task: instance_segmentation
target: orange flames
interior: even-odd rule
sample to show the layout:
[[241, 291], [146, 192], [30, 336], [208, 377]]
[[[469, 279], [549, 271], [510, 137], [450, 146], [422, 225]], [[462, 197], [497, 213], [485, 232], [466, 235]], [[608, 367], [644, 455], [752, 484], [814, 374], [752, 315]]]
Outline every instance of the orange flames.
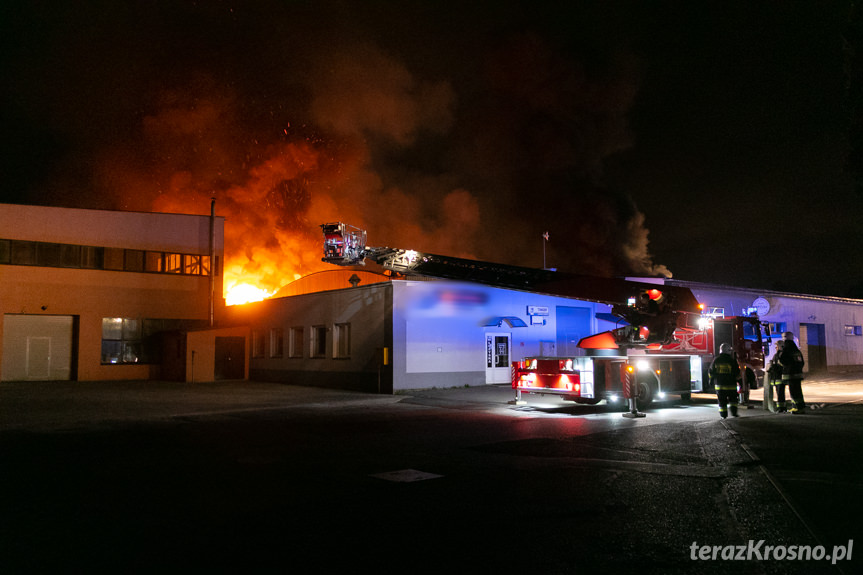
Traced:
[[247, 181], [214, 194], [195, 189], [193, 183], [181, 173], [171, 178], [171, 190], [155, 200], [153, 209], [157, 211], [185, 213], [201, 213], [201, 208], [209, 205], [210, 195], [215, 198], [216, 215], [225, 217], [224, 294], [228, 306], [262, 300], [276, 294], [280, 288], [303, 275], [325, 268], [321, 261], [322, 241], [316, 226], [307, 221], [317, 213], [330, 211], [335, 205], [322, 193], [315, 200], [313, 192], [314, 185], [328, 180], [321, 170], [320, 153], [307, 143], [288, 143], [271, 149], [267, 160], [249, 170]]
[[[420, 132], [444, 132], [451, 122], [450, 107], [453, 97], [446, 84], [427, 86], [376, 50], [357, 59], [342, 59], [311, 69], [325, 71], [312, 91], [309, 109], [299, 115], [308, 122], [292, 127], [284, 107], [274, 107], [264, 123], [256, 124], [247, 101], [206, 77], [193, 77], [185, 88], [164, 91], [152, 114], [143, 118], [140, 143], [108, 150], [98, 164], [100, 185], [122, 195], [122, 209], [207, 215], [213, 197], [216, 215], [225, 218], [223, 277], [226, 303], [231, 305], [273, 297], [287, 284], [303, 276], [332, 267], [322, 262], [321, 222], [344, 221], [373, 231], [375, 245], [402, 246], [465, 257], [481, 227], [479, 203], [468, 190], [455, 188], [448, 174], [435, 177], [380, 170], [374, 164], [371, 141], [382, 141], [407, 150]], [[385, 81], [365, 81], [376, 76], [381, 69]]]

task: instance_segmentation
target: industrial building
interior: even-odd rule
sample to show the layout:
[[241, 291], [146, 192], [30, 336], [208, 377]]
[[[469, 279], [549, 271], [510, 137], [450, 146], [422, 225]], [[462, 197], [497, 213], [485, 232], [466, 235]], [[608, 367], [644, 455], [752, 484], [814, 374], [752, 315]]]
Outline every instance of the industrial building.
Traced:
[[[253, 341], [250, 374], [253, 379], [391, 393], [400, 390], [510, 382], [510, 362], [531, 356], [579, 355], [576, 345], [581, 337], [616, 327], [608, 318], [609, 305], [470, 283], [437, 280], [399, 279], [347, 269], [336, 269], [302, 278], [290, 286], [293, 294], [243, 306], [236, 319], [250, 327]], [[807, 359], [807, 371], [863, 370], [863, 301], [668, 281], [690, 289], [701, 303], [725, 316], [759, 313], [762, 320], [770, 323], [774, 341], [785, 331], [793, 330]], [[665, 282], [636, 278], [640, 281]]]
[[224, 365], [242, 363], [242, 369], [231, 368], [230, 377], [242, 379], [247, 376], [244, 328], [214, 329], [223, 310], [221, 265], [224, 251], [224, 218], [207, 216], [110, 211], [2, 204], [0, 212], [0, 381], [83, 380], [217, 379]]
[[[605, 303], [468, 282], [382, 274], [358, 268], [338, 268], [305, 276], [282, 289], [276, 298], [225, 308], [223, 293], [224, 218], [214, 216], [88, 210], [0, 204], [0, 381], [67, 380], [140, 380], [213, 381], [223, 379], [250, 379], [386, 393], [409, 389], [509, 383], [511, 362], [530, 356], [577, 355], [580, 338], [616, 327]], [[789, 330], [797, 335], [810, 371], [863, 371], [863, 301], [665, 280], [637, 278], [641, 281], [688, 287], [700, 302], [725, 316], [756, 314], [771, 325], [774, 339]]]
[[674, 280], [666, 280], [668, 284], [688, 287], [700, 302], [717, 309], [728, 316], [757, 314], [761, 320], [769, 323], [773, 340], [781, 339], [782, 333], [788, 331], [793, 332], [806, 361], [806, 371], [863, 371], [863, 300], [835, 297], [809, 295], [723, 286]]

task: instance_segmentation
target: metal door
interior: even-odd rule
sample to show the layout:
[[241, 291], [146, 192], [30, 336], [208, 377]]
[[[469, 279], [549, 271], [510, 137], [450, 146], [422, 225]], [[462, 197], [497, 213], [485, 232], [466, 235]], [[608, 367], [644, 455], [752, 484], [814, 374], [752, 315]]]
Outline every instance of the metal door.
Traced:
[[245, 337], [215, 337], [215, 372], [214, 376], [215, 380], [226, 380], [245, 379]]
[[508, 333], [486, 333], [486, 384], [505, 383], [511, 382], [510, 347], [511, 335]]
[[50, 379], [51, 373], [51, 337], [28, 336], [26, 346], [26, 376], [28, 380], [46, 380]]

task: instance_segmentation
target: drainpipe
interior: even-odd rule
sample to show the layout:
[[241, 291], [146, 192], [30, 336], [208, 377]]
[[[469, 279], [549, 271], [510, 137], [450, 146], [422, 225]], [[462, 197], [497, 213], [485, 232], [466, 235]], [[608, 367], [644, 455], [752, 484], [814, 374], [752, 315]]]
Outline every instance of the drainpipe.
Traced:
[[209, 297], [209, 323], [210, 327], [214, 327], [215, 280], [216, 263], [215, 256], [215, 198], [211, 198], [211, 210], [209, 226], [209, 256], [210, 260]]

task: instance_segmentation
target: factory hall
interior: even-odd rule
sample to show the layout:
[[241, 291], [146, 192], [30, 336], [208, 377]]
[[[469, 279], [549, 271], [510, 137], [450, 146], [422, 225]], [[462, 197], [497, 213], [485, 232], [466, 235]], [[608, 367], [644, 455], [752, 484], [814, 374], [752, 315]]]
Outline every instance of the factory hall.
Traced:
[[[619, 332], [626, 324], [614, 315], [618, 304], [593, 290], [544, 289], [555, 282], [520, 285], [448, 272], [477, 267], [469, 262], [437, 258], [431, 272], [407, 269], [399, 273], [370, 266], [351, 265], [308, 274], [283, 287], [275, 297], [241, 305], [225, 306], [223, 276], [225, 247], [224, 217], [201, 215], [95, 210], [4, 204], [0, 206], [0, 332], [0, 381], [107, 381], [114, 380], [208, 382], [223, 380], [252, 380], [390, 394], [401, 390], [512, 383], [514, 364], [529, 358], [575, 358], [592, 354], [582, 343], [595, 334]], [[863, 371], [863, 300], [770, 291], [657, 278], [627, 278], [640, 290], [649, 285], [659, 294], [688, 290], [712, 318], [755, 317], [765, 328], [759, 343], [767, 357], [784, 332], [793, 332], [810, 372]]]

